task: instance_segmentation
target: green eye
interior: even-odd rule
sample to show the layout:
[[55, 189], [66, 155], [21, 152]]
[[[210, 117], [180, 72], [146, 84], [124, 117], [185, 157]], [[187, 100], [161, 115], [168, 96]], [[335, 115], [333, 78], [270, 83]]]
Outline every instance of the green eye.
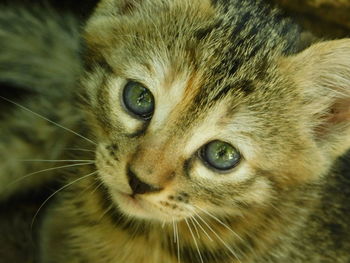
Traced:
[[224, 171], [231, 169], [236, 166], [239, 162], [241, 158], [240, 153], [231, 145], [222, 141], [217, 140], [210, 142], [204, 146], [201, 150], [201, 157], [204, 162], [208, 165], [218, 170]]
[[152, 116], [154, 109], [154, 98], [152, 94], [149, 89], [145, 88], [142, 84], [133, 81], [129, 81], [124, 88], [123, 93], [123, 101], [126, 108], [133, 114], [146, 120]]

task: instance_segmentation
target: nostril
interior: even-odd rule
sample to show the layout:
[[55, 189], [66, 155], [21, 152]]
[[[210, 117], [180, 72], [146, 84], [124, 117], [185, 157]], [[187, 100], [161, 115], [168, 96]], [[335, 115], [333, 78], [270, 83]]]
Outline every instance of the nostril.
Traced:
[[146, 193], [160, 191], [161, 189], [146, 183], [142, 182], [133, 171], [129, 168], [127, 170], [127, 174], [129, 182], [129, 184], [133, 192], [133, 195], [140, 194], [144, 194]]

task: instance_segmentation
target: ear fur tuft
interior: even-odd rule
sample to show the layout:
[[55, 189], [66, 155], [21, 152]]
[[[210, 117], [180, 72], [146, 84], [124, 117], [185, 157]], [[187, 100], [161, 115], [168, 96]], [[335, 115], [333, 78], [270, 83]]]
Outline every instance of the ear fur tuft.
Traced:
[[299, 88], [304, 100], [303, 111], [312, 118], [310, 121], [314, 127], [315, 139], [323, 148], [335, 157], [344, 154], [350, 147], [350, 39], [343, 39], [317, 43], [300, 53], [292, 57], [286, 58], [287, 65], [285, 73], [292, 77], [294, 83]]

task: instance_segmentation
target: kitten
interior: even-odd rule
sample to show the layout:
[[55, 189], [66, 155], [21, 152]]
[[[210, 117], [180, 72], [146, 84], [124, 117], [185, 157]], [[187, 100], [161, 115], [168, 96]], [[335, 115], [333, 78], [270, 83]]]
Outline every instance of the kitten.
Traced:
[[[51, 263], [96, 262], [102, 263], [219, 262], [263, 263], [272, 262], [350, 262], [349, 215], [349, 160], [345, 153], [350, 147], [349, 103], [350, 97], [350, 39], [316, 43], [302, 51], [299, 28], [263, 1], [185, 0], [102, 0], [85, 26], [83, 36], [86, 46], [83, 57], [84, 67], [76, 98], [71, 94], [71, 85], [43, 91], [42, 103], [49, 105], [42, 114], [51, 118], [51, 114], [71, 132], [52, 125], [39, 117], [31, 114], [20, 122], [40, 122], [34, 128], [43, 139], [38, 150], [37, 142], [20, 140], [9, 131], [19, 126], [12, 116], [8, 117], [4, 145], [20, 158], [46, 158], [69, 159], [63, 149], [76, 145], [89, 151], [81, 151], [76, 158], [76, 166], [69, 166], [64, 186], [54, 194], [55, 199], [47, 210], [40, 231], [39, 262]], [[19, 175], [20, 170], [12, 171], [6, 158], [1, 173], [2, 182], [14, 180], [6, 174]], [[49, 176], [38, 177], [42, 183], [48, 177], [60, 177], [63, 173], [59, 170]], [[33, 101], [26, 107], [38, 109], [39, 105]], [[3, 190], [9, 196], [19, 189]], [[79, 111], [73, 104], [79, 101], [83, 110]], [[62, 96], [49, 96], [62, 89]], [[32, 187], [27, 180], [25, 187]]]

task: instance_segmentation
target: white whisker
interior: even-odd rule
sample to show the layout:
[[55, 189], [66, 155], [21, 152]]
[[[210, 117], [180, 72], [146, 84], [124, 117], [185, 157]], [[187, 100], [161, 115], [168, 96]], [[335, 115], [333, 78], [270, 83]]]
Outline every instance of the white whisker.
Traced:
[[197, 216], [208, 228], [217, 238], [231, 253], [238, 261], [239, 262], [241, 262], [237, 255], [232, 249], [230, 246], [228, 246], [226, 242], [216, 233], [202, 217], [194, 211], [193, 211]]
[[200, 228], [205, 234], [208, 238], [209, 240], [213, 242], [213, 240], [207, 232], [193, 215], [192, 217], [191, 217], [194, 222], [197, 223], [197, 224]]
[[202, 260], [202, 256], [200, 252], [199, 247], [194, 234], [186, 218], [185, 221], [190, 231], [191, 235], [193, 239], [198, 253], [201, 263], [204, 263], [203, 258]]
[[198, 209], [212, 218], [227, 229], [233, 234], [241, 241], [244, 241], [241, 237], [228, 226], [223, 222], [215, 216], [210, 213], [209, 212], [204, 210], [198, 206], [194, 206]]
[[92, 191], [90, 192], [91, 196], [98, 188], [98, 187], [103, 183], [96, 180], [95, 181], [84, 189], [83, 191], [79, 192], [79, 195], [83, 195], [86, 191], [91, 190], [94, 185], [96, 185]]
[[103, 184], [102, 180], [101, 183], [100, 181], [92, 191], [91, 194], [94, 194], [101, 185], [103, 185]]
[[79, 151], [87, 152], [91, 152], [96, 153], [94, 152], [96, 151], [82, 148], [65, 148], [66, 150]]
[[179, 234], [177, 222], [175, 222], [176, 237], [177, 243], [177, 255], [178, 263], [180, 263], [181, 258], [180, 257], [180, 245]]
[[105, 210], [102, 214], [97, 221], [97, 222], [101, 222], [105, 215], [113, 208], [113, 204], [110, 204]]
[[82, 135], [72, 130], [57, 123], [35, 112], [24, 106], [20, 105], [20, 104], [13, 101], [2, 96], [0, 96], [0, 98], [1, 98], [31, 113], [38, 117], [47, 121], [67, 131], [72, 133], [95, 145], [97, 145], [96, 143]]
[[197, 225], [194, 223], [192, 219], [194, 217], [190, 217], [189, 219], [192, 223], [194, 227], [198, 238], [200, 239], [200, 235], [198, 229], [197, 230]]
[[86, 162], [93, 163], [96, 161], [94, 160], [53, 160], [37, 159], [23, 159], [19, 161], [28, 162]]
[[176, 243], [176, 238], [175, 225], [174, 218], [172, 218], [173, 233], [173, 242]]
[[19, 178], [18, 178], [7, 185], [6, 187], [8, 187], [19, 182], [20, 181], [33, 175], [39, 174], [44, 172], [56, 170], [66, 168], [78, 166], [88, 165], [90, 164], [94, 164], [91, 162], [85, 162], [87, 163], [82, 163], [66, 165], [55, 167], [53, 167], [49, 168], [34, 172], [27, 174]]
[[95, 171], [91, 173], [81, 177], [65, 185], [57, 190], [53, 193], [42, 203], [33, 217], [31, 224], [31, 229], [33, 229], [33, 226], [36, 218], [38, 214], [46, 203], [54, 196], [59, 192], [63, 190], [77, 182], [84, 179], [97, 173], [97, 171]]

